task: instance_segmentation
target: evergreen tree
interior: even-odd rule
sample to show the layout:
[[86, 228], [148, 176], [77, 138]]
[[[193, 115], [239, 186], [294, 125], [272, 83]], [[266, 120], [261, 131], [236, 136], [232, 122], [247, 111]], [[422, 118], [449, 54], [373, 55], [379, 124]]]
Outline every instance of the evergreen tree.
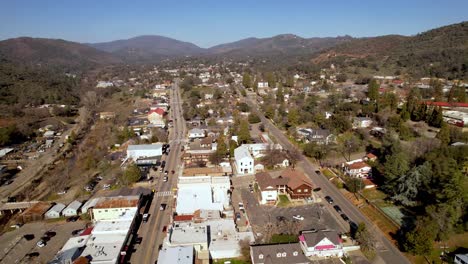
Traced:
[[443, 122], [441, 126], [441, 128], [437, 134], [436, 137], [437, 138], [440, 140], [441, 140], [442, 145], [448, 145], [450, 142], [450, 126]]
[[238, 136], [238, 142], [241, 144], [249, 143], [251, 140], [251, 138], [249, 130], [249, 124], [246, 119], [245, 121], [244, 119], [240, 121], [240, 124]]
[[379, 97], [379, 83], [374, 79], [372, 79], [368, 85], [368, 96], [371, 101], [376, 102], [378, 102], [377, 101]]
[[251, 77], [249, 73], [244, 73], [242, 83], [245, 88], [247, 88], [251, 87]]

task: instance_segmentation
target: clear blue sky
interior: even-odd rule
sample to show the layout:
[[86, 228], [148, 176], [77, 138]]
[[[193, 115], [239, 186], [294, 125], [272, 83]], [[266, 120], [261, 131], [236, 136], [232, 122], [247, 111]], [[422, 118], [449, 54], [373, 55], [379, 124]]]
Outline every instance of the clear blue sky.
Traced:
[[304, 37], [319, 37], [343, 35], [347, 34], [355, 37], [394, 34], [412, 35], [436, 27], [468, 20], [468, 0], [395, 0], [391, 1], [377, 0], [282, 0], [247, 0], [185, 1], [169, 0], [165, 1], [119, 0], [79, 0], [75, 1], [59, 0], [1, 0], [0, 5], [0, 40], [22, 36], [57, 38], [80, 42], [100, 42], [126, 38], [142, 35], [161, 35], [195, 43], [200, 46], [205, 47], [249, 37], [267, 37], [284, 33], [292, 33]]

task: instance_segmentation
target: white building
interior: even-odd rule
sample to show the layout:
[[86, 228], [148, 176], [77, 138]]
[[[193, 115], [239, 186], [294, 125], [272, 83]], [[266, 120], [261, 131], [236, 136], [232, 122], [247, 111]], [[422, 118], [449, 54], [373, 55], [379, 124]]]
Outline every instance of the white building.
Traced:
[[149, 111], [147, 117], [152, 127], [165, 127], [164, 113], [165, 113], [164, 109], [158, 107], [158, 108]]
[[133, 196], [127, 196], [105, 197], [101, 197], [95, 205], [92, 210], [92, 214], [91, 216], [92, 220], [97, 221], [117, 219], [124, 219], [129, 217], [133, 217], [135, 213], [139, 209], [139, 204], [140, 196], [137, 195]]
[[188, 134], [188, 138], [191, 139], [200, 138], [204, 138], [205, 136], [205, 130], [197, 128], [192, 128], [194, 129], [189, 130]]
[[234, 150], [234, 155], [237, 174], [241, 175], [244, 174], [250, 174], [254, 173], [254, 160], [247, 147], [243, 145]]
[[268, 82], [258, 82], [257, 85], [258, 88], [268, 88], [269, 87]]
[[193, 246], [179, 246], [175, 247], [164, 247], [161, 251], [160, 249], [158, 259], [157, 263], [160, 264], [193, 264], [194, 250]]
[[370, 176], [371, 176], [372, 167], [367, 164], [366, 162], [361, 159], [356, 159], [342, 164], [344, 171], [346, 174], [352, 177], [362, 178], [366, 178]]
[[130, 159], [136, 160], [140, 158], [161, 156], [162, 154], [162, 144], [160, 143], [156, 143], [154, 144], [130, 145], [128, 146], [127, 151], [127, 158], [132, 158]]
[[373, 122], [373, 120], [369, 118], [365, 117], [355, 117], [353, 121], [353, 128], [367, 128], [371, 126]]
[[61, 214], [65, 207], [66, 207], [65, 205], [61, 203], [57, 203], [44, 214], [46, 215], [44, 215], [46, 219], [52, 219], [61, 217]]
[[82, 204], [81, 202], [75, 200], [71, 203], [63, 210], [62, 214], [66, 217], [70, 216], [74, 216], [78, 215], [78, 211]]
[[103, 88], [112, 87], [115, 85], [111, 82], [101, 81], [99, 81], [96, 86], [96, 88]]
[[308, 257], [343, 257], [343, 247], [339, 236], [336, 231], [323, 231], [319, 230], [314, 232], [308, 231], [303, 231], [299, 238], [299, 242], [304, 253]]

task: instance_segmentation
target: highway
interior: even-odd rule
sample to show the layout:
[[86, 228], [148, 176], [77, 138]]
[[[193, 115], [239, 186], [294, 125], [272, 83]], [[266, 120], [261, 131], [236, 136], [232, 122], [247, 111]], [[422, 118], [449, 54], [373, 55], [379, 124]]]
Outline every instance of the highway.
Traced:
[[[341, 193], [337, 188], [324, 177], [316, 174], [315, 171], [318, 169], [316, 165], [312, 164], [305, 156], [301, 155], [299, 164], [317, 187], [321, 187], [323, 196], [328, 195], [334, 199], [334, 203], [340, 206], [345, 214], [353, 221], [357, 223], [364, 222], [377, 241], [376, 240], [377, 255], [386, 263], [392, 264], [397, 263], [401, 264], [406, 263], [410, 263], [408, 259], [403, 255], [393, 243], [386, 238], [380, 229], [371, 222], [345, 197]], [[246, 97], [246, 102], [255, 113], [259, 116], [267, 131], [282, 145], [285, 150], [291, 150], [296, 148], [280, 130], [268, 119], [264, 115], [258, 108], [257, 103], [249, 97]]]
[[[151, 203], [151, 209], [147, 212], [151, 215], [146, 223], [142, 223], [138, 231], [138, 236], [143, 238], [140, 245], [136, 247], [136, 252], [132, 254], [130, 263], [155, 263], [159, 252], [158, 247], [162, 243], [166, 233], [162, 231], [163, 227], [169, 224], [172, 213], [175, 206], [174, 201], [174, 194], [173, 190], [177, 185], [177, 180], [179, 173], [180, 166], [179, 165], [181, 152], [181, 148], [186, 132], [185, 122], [182, 115], [181, 100], [179, 90], [179, 80], [175, 79], [173, 86], [170, 93], [170, 104], [171, 106], [169, 115], [173, 120], [173, 126], [170, 130], [169, 137], [170, 151], [166, 159], [166, 165], [164, 169], [169, 172], [167, 182], [163, 182], [164, 173], [157, 173], [162, 175], [155, 179], [155, 187], [156, 192]], [[168, 204], [166, 210], [160, 212], [159, 208], [162, 203]], [[170, 172], [174, 170], [174, 175]]]

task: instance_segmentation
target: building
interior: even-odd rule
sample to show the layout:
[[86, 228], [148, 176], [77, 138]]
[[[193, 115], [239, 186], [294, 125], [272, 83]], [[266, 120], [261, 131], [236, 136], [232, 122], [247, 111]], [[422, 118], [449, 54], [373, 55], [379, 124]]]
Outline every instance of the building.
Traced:
[[459, 111], [452, 111], [444, 110], [442, 114], [443, 114], [443, 120], [448, 123], [459, 127], [468, 127], [468, 113], [463, 112]]
[[135, 161], [141, 158], [154, 157], [162, 156], [162, 144], [160, 143], [157, 143], [153, 144], [131, 145], [128, 146], [127, 151], [127, 158], [132, 159]]
[[341, 239], [336, 231], [320, 231], [303, 231], [299, 238], [299, 243], [304, 253], [308, 257], [343, 257], [343, 248]]
[[[279, 172], [279, 177], [273, 177], [270, 173], [266, 172], [258, 173], [254, 176], [259, 187], [261, 194], [261, 204], [275, 204], [278, 198], [278, 194], [287, 194], [292, 199], [302, 199], [310, 197], [313, 189], [313, 185], [310, 179], [304, 174], [300, 171], [289, 168]], [[274, 173], [277, 174], [278, 172]]]
[[66, 217], [73, 216], [74, 216], [78, 215], [78, 211], [82, 204], [81, 202], [75, 200], [71, 203], [63, 210], [62, 215]]
[[454, 259], [454, 263], [457, 264], [468, 264], [468, 254], [456, 254]]
[[140, 198], [139, 194], [134, 196], [125, 196], [105, 197], [101, 197], [93, 207], [92, 212], [91, 219], [94, 221], [109, 220], [121, 218], [125, 218], [126, 216], [133, 217], [135, 213], [139, 207]]
[[147, 117], [152, 127], [165, 127], [165, 122], [164, 117], [165, 111], [161, 108], [157, 108], [153, 110], [150, 110]]
[[372, 167], [366, 163], [366, 162], [361, 159], [356, 159], [358, 160], [353, 160], [342, 164], [343, 169], [346, 174], [352, 177], [362, 178], [366, 178], [371, 176], [372, 172]]
[[47, 219], [51, 219], [58, 218], [62, 216], [62, 212], [66, 206], [65, 205], [61, 203], [57, 203], [45, 213], [44, 217]]
[[225, 176], [214, 177], [208, 176], [196, 176], [194, 177], [180, 177], [178, 184], [178, 191], [176, 205], [176, 212], [180, 215], [191, 215], [197, 210], [211, 210], [222, 211], [229, 206], [230, 196], [229, 197], [230, 183], [229, 177]]
[[99, 115], [100, 119], [103, 120], [107, 120], [114, 119], [116, 115], [115, 112], [100, 112]]
[[160, 249], [157, 263], [160, 264], [193, 264], [194, 262], [194, 250], [193, 246], [178, 246], [176, 247], [164, 247], [161, 251]]
[[319, 129], [303, 128], [299, 128], [301, 129], [297, 129], [298, 138], [299, 140], [303, 140], [307, 143], [312, 142], [321, 145], [327, 145], [335, 142], [335, 138], [337, 138], [327, 129]]
[[254, 245], [250, 246], [250, 253], [252, 264], [285, 264], [283, 263], [292, 264], [308, 264], [312, 262], [305, 256], [299, 243], [290, 243], [288, 244], [259, 245]]
[[188, 134], [188, 138], [191, 139], [200, 138], [204, 138], [205, 136], [205, 130], [197, 128], [192, 128], [194, 129], [189, 130]]
[[353, 125], [352, 123], [353, 128], [367, 128], [371, 126], [373, 122], [373, 120], [369, 118], [365, 117], [355, 117], [353, 120]]
[[258, 88], [268, 88], [269, 86], [268, 82], [258, 82], [257, 85]]
[[254, 172], [254, 160], [247, 147], [246, 147], [242, 145], [234, 150], [234, 157], [235, 161], [236, 171], [238, 175], [247, 174], [253, 174]]
[[51, 207], [50, 203], [44, 202], [39, 202], [34, 204], [25, 210], [20, 216], [21, 222], [26, 223], [30, 222], [43, 220], [45, 214]]
[[281, 177], [288, 179], [287, 186], [286, 190], [289, 195], [291, 199], [301, 199], [310, 197], [313, 189], [313, 185], [311, 181], [305, 174], [298, 170], [289, 168], [281, 172]]
[[284, 193], [286, 189], [286, 185], [288, 180], [281, 177], [276, 178], [272, 178], [269, 173], [265, 172], [255, 174], [255, 179], [258, 185], [261, 195], [261, 199], [260, 204], [275, 204], [278, 199], [278, 192]]

